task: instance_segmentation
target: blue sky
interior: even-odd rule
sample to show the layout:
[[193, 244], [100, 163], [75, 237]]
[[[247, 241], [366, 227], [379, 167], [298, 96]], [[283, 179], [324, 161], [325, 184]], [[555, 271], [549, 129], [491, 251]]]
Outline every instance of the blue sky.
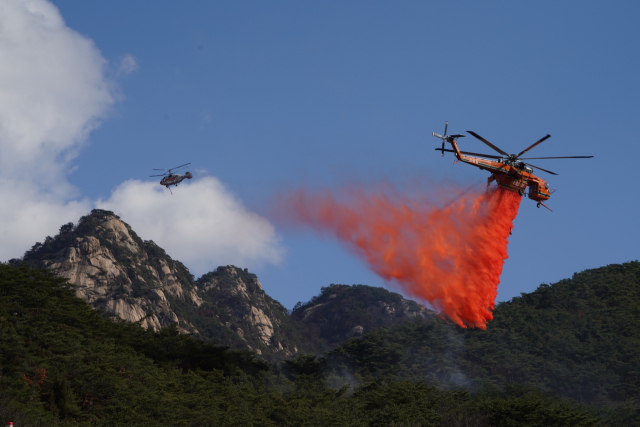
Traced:
[[[270, 220], [266, 204], [273, 193], [300, 185], [337, 188], [344, 183], [388, 180], [399, 183], [417, 178], [434, 187], [441, 181], [485, 185], [487, 173], [440, 156], [431, 131], [441, 133], [446, 119], [452, 134], [473, 130], [508, 152], [518, 152], [548, 133], [553, 137], [531, 151], [531, 156], [595, 155], [592, 160], [548, 160], [535, 163], [560, 175], [539, 174], [558, 190], [549, 201], [553, 214], [523, 199], [499, 288], [499, 302], [589, 268], [638, 259], [638, 214], [640, 209], [635, 172], [640, 155], [639, 86], [640, 3], [630, 1], [518, 2], [309, 2], [205, 2], [133, 1], [85, 2], [53, 0], [67, 27], [89, 42], [104, 61], [100, 68], [114, 98], [95, 116], [96, 124], [73, 147], [77, 155], [64, 163], [63, 181], [71, 187], [61, 198], [67, 206], [78, 201], [73, 215], [92, 205], [119, 206], [123, 219], [139, 230], [124, 204], [130, 198], [113, 196], [129, 180], [148, 182], [153, 168], [166, 168], [190, 162], [195, 177], [189, 199], [179, 195], [147, 204], [167, 212], [207, 208], [198, 198], [216, 200], [216, 184], [223, 186], [226, 197], [272, 225], [274, 234], [265, 231], [263, 244], [247, 252], [234, 248], [242, 256], [226, 257], [224, 247], [205, 260], [190, 260], [179, 229], [171, 229], [165, 249], [200, 275], [210, 268], [239, 260], [258, 276], [268, 294], [290, 308], [299, 300], [306, 301], [330, 283], [387, 285], [337, 242], [308, 233], [293, 233]], [[467, 150], [490, 153], [480, 142], [468, 136], [459, 143]], [[195, 181], [204, 179], [208, 186], [198, 193]], [[275, 252], [272, 256], [255, 255], [260, 248]], [[140, 233], [142, 238], [159, 241], [163, 238]], [[34, 240], [16, 238], [28, 248]], [[212, 232], [207, 239], [214, 243], [219, 237]], [[143, 211], [155, 222], [154, 211]]]

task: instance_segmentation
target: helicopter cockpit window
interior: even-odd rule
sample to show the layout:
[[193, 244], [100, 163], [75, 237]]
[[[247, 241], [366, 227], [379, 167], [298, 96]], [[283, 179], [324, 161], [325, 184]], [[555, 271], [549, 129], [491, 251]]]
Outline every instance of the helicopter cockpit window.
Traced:
[[545, 189], [548, 189], [549, 188], [548, 183], [545, 183]]

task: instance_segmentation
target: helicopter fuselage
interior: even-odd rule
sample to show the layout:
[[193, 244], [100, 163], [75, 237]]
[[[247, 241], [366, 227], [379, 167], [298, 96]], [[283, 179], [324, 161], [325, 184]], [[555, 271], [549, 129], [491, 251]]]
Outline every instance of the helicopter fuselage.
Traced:
[[494, 179], [498, 185], [508, 190], [524, 195], [526, 188], [529, 187], [528, 197], [534, 201], [541, 202], [548, 200], [551, 194], [548, 183], [533, 174], [533, 169], [520, 162], [511, 162], [507, 159], [500, 159], [496, 161], [462, 154], [458, 148], [455, 139], [450, 141], [453, 147], [456, 158], [460, 161], [490, 172], [492, 174], [487, 181], [489, 185]]
[[167, 187], [167, 188], [172, 185], [176, 185], [176, 186], [185, 179], [190, 179], [192, 178], [192, 174], [190, 172], [186, 172], [185, 175], [175, 174], [171, 174], [163, 178], [160, 182], [160, 184]]
[[[447, 135], [448, 122], [445, 122], [445, 131], [443, 135], [432, 132], [433, 136], [442, 140], [442, 147], [437, 149], [443, 157], [445, 152], [453, 152], [457, 160], [490, 172], [491, 174], [488, 180], [487, 187], [495, 180], [499, 186], [507, 190], [516, 192], [522, 197], [525, 193], [525, 189], [529, 186], [528, 198], [537, 201], [537, 207], [543, 206], [551, 211], [543, 202], [549, 199], [554, 190], [550, 190], [548, 183], [533, 174], [534, 168], [556, 176], [556, 173], [527, 162], [531, 159], [581, 159], [590, 158], [594, 156], [564, 156], [542, 157], [529, 157], [525, 158], [520, 157], [552, 136], [548, 134], [517, 154], [509, 154], [476, 133], [472, 131], [466, 131], [501, 155], [501, 156], [464, 151], [459, 150], [456, 139], [466, 136], [461, 134]], [[447, 141], [452, 145], [452, 150], [444, 148]]]

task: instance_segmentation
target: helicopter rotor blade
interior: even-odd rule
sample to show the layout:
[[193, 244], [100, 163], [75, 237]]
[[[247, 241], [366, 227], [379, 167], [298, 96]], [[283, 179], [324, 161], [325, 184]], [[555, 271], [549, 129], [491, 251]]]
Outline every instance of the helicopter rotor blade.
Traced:
[[532, 145], [521, 152], [517, 155], [519, 157], [525, 153], [526, 152], [533, 148], [547, 139], [551, 137], [550, 133], [549, 135], [548, 133], [546, 136], [542, 138]]
[[463, 154], [468, 155], [479, 156], [494, 159], [500, 159], [503, 157], [493, 155], [483, 154], [470, 152], [460, 151]]
[[509, 154], [508, 154], [477, 134], [475, 132], [471, 131], [466, 131], [476, 138], [480, 140], [489, 146], [496, 151], [504, 155], [505, 156], [509, 157]]
[[441, 139], [445, 139], [444, 138], [443, 136], [438, 134], [434, 132], [432, 132], [432, 135]]
[[558, 175], [558, 174], [542, 168], [531, 164], [530, 163], [522, 162], [537, 169], [539, 169], [543, 171], [554, 175]]
[[444, 136], [446, 136], [447, 135], [448, 121], [446, 121], [445, 124]]
[[184, 167], [192, 163], [190, 161], [189, 163], [176, 167], [169, 169], [168, 169], [169, 171]]
[[[492, 155], [490, 155], [477, 153], [462, 151], [460, 151], [461, 154], [477, 156], [486, 157], [484, 158], [499, 159], [503, 157]], [[444, 149], [444, 151], [449, 152], [455, 152], [454, 150], [448, 149]], [[437, 151], [441, 151], [441, 149], [436, 148], [435, 150]]]
[[524, 158], [520, 160], [537, 159], [559, 159], [578, 158], [591, 158], [595, 156], [566, 156], [564, 157], [546, 157], [528, 158]]
[[153, 177], [166, 176], [166, 174], [161, 174], [163, 175], [153, 175], [149, 177]]

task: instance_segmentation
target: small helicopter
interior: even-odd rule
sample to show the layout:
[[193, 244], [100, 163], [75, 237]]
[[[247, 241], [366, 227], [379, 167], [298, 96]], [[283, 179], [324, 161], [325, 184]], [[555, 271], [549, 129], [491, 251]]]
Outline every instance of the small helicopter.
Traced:
[[152, 169], [155, 170], [165, 171], [165, 174], [153, 175], [149, 177], [157, 177], [161, 176], [164, 177], [160, 182], [160, 184], [168, 188], [172, 194], [170, 187], [172, 185], [176, 186], [185, 179], [192, 179], [193, 175], [189, 172], [185, 172], [185, 175], [173, 174], [173, 171], [181, 169], [185, 167], [191, 163], [188, 163], [183, 165], [169, 169]]
[[[521, 156], [550, 137], [548, 134], [518, 154], [508, 154], [479, 135], [472, 131], [466, 131], [503, 156], [491, 155], [460, 151], [457, 145], [457, 139], [466, 135], [447, 135], [448, 122], [445, 122], [444, 136], [433, 132], [433, 136], [442, 139], [442, 147], [434, 149], [444, 156], [444, 152], [453, 152], [458, 160], [492, 173], [487, 182], [487, 188], [495, 180], [499, 186], [511, 191], [518, 192], [521, 197], [525, 194], [525, 188], [529, 187], [528, 197], [537, 202], [537, 207], [543, 206], [551, 211], [543, 202], [549, 199], [554, 190], [550, 190], [548, 183], [533, 174], [533, 168], [539, 169], [550, 174], [556, 175], [558, 174], [523, 161], [521, 160], [541, 159], [593, 158], [593, 156], [540, 157], [530, 158], [521, 158]], [[445, 149], [445, 142], [449, 142], [454, 150]], [[496, 160], [487, 160], [483, 158], [494, 159]], [[474, 157], [472, 156], [480, 156], [485, 158]]]

